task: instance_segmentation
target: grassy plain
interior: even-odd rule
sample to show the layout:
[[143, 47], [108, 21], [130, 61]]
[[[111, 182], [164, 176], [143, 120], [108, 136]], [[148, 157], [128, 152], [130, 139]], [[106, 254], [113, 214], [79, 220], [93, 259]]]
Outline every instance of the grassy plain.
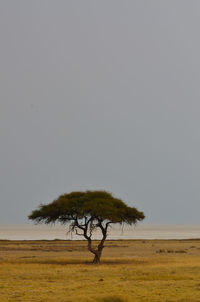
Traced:
[[1, 240], [0, 245], [0, 302], [20, 302], [105, 302], [164, 301], [181, 301], [189, 302], [200, 301], [200, 240], [137, 240], [107, 241], [103, 253], [101, 265], [91, 265], [92, 256], [87, 250], [86, 241], [11, 241]]

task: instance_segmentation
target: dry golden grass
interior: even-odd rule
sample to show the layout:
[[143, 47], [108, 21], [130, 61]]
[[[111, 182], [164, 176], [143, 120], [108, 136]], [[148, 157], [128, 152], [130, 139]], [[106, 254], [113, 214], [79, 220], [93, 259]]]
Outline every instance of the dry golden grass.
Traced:
[[84, 241], [58, 241], [0, 241], [0, 302], [10, 301], [17, 302], [58, 302], [101, 302], [164, 301], [183, 301], [187, 302], [200, 301], [200, 240], [139, 240], [107, 241], [104, 251], [101, 265], [90, 265], [92, 257], [88, 251]]

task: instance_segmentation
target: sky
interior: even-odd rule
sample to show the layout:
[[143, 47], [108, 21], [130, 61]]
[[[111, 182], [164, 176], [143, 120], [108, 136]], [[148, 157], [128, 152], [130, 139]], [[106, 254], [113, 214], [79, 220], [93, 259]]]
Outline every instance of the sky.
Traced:
[[196, 0], [170, 0], [166, 1], [154, 0], [100, 0], [67, 0], [33, 0], [0, 0], [0, 200], [0, 224], [21, 224], [28, 223], [27, 215], [41, 203], [49, 203], [63, 193], [88, 190], [108, 190], [131, 206], [135, 206], [146, 214], [145, 224], [199, 224], [200, 200], [200, 42], [199, 34], [200, 22], [200, 2]]

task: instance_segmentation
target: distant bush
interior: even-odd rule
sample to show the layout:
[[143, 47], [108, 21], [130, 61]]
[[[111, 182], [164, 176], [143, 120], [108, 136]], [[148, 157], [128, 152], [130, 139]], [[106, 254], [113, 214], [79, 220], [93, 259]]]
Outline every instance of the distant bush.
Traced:
[[163, 249], [159, 249], [159, 250], [155, 252], [157, 253], [165, 253], [165, 250]]
[[155, 252], [157, 253], [187, 253], [187, 251], [185, 250], [168, 250], [160, 249]]

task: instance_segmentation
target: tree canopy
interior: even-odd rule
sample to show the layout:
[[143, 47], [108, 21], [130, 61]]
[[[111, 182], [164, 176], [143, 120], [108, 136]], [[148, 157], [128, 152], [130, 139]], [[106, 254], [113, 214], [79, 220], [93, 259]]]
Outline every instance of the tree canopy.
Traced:
[[[125, 223], [131, 225], [145, 218], [144, 214], [133, 207], [127, 205], [120, 199], [114, 197], [111, 193], [104, 191], [88, 191], [84, 192], [73, 192], [59, 196], [57, 199], [50, 203], [45, 205], [41, 205], [29, 215], [29, 219], [33, 220], [37, 223], [44, 223], [48, 224], [58, 222], [65, 224], [70, 223], [70, 230], [75, 232], [76, 234], [84, 237], [88, 242], [88, 248], [95, 256], [93, 262], [95, 263], [99, 263], [103, 247], [108, 234], [108, 227], [112, 224], [120, 223], [121, 224]], [[96, 249], [92, 245], [92, 237], [93, 233], [98, 228], [102, 234], [102, 238]]]

